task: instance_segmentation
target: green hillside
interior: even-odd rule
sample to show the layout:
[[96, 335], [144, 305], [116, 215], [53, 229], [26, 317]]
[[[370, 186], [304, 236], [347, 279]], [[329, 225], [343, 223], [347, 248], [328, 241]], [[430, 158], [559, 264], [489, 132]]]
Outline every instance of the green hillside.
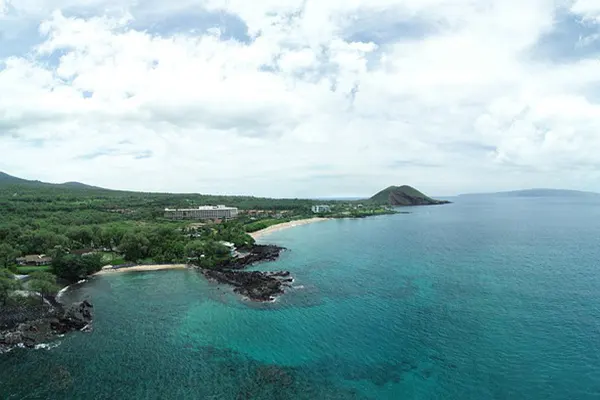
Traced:
[[[17, 178], [2, 172], [0, 179], [0, 269], [7, 267], [24, 273], [32, 271], [20, 269], [16, 266], [16, 258], [27, 255], [44, 254], [59, 260], [52, 265], [53, 273], [68, 280], [77, 280], [81, 276], [71, 274], [84, 269], [78, 263], [89, 259], [70, 254], [68, 259], [60, 258], [64, 251], [96, 249], [98, 259], [94, 259], [94, 270], [109, 262], [184, 263], [200, 251], [209, 261], [223, 252], [221, 241], [231, 242], [240, 247], [254, 242], [246, 233], [255, 223], [284, 221], [313, 215], [311, 207], [316, 201], [295, 199], [273, 199], [244, 196], [220, 196], [197, 194], [145, 193], [104, 189], [75, 182], [55, 184]], [[263, 210], [260, 214], [241, 215], [234, 220], [216, 224], [199, 225], [193, 221], [171, 221], [164, 218], [164, 207], [194, 208], [210, 204], [224, 204], [242, 209]], [[64, 265], [70, 266], [67, 272], [57, 270]]]
[[317, 202], [312, 200], [300, 199], [275, 199], [246, 196], [232, 196], [210, 195], [194, 193], [151, 193], [113, 190], [96, 187], [76, 182], [69, 182], [61, 184], [54, 184], [22, 179], [0, 172], [0, 206], [10, 214], [20, 213], [34, 217], [49, 211], [61, 211], [66, 213], [74, 211], [84, 211], [91, 214], [100, 214], [98, 219], [105, 220], [112, 220], [116, 218], [113, 212], [119, 210], [128, 214], [127, 219], [143, 219], [162, 215], [165, 207], [195, 207], [205, 205], [225, 204], [243, 209], [286, 210], [301, 210], [310, 212], [310, 207]]
[[35, 181], [30, 181], [23, 179], [15, 177], [0, 171], [0, 185], [15, 184], [21, 184], [32, 183]]
[[379, 192], [369, 199], [370, 202], [377, 204], [383, 204], [393, 206], [406, 206], [429, 205], [445, 204], [449, 203], [448, 201], [436, 200], [429, 197], [421, 192], [410, 186], [405, 185], [403, 186], [391, 186]]

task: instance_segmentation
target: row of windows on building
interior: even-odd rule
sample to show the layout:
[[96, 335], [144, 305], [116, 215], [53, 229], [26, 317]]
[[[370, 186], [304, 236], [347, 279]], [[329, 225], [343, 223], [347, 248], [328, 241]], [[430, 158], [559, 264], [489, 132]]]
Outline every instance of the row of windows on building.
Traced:
[[232, 219], [238, 217], [238, 209], [234, 207], [227, 207], [223, 205], [217, 206], [203, 206], [191, 209], [173, 209], [165, 208], [164, 217], [169, 219], [180, 220], [188, 219], [193, 220], [225, 219]]

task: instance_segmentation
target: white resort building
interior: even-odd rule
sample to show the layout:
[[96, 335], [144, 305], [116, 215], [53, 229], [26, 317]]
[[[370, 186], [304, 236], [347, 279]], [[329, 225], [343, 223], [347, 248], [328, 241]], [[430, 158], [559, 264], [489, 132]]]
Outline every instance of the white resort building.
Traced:
[[327, 213], [331, 211], [331, 207], [327, 205], [316, 205], [312, 206], [312, 212], [315, 213]]
[[197, 208], [189, 209], [172, 209], [166, 208], [165, 210], [164, 217], [175, 220], [183, 220], [187, 219], [194, 220], [227, 219], [237, 218], [238, 213], [238, 209], [234, 207], [228, 207], [224, 205], [219, 205], [217, 206], [201, 206]]

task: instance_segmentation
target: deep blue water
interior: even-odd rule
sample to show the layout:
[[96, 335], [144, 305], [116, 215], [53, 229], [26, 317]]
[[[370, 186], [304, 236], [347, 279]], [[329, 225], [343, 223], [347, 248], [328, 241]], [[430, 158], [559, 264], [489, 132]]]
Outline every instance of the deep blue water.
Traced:
[[227, 288], [209, 283], [192, 271], [172, 271], [118, 275], [96, 278], [67, 294], [71, 298], [91, 297], [96, 309], [95, 331], [90, 334], [77, 333], [63, 338], [60, 345], [50, 350], [19, 350], [0, 356], [0, 399], [455, 399], [600, 399], [600, 201], [592, 199], [460, 198], [452, 205], [409, 209], [413, 213], [367, 219], [330, 221], [277, 232], [263, 240], [290, 248], [278, 262], [259, 266], [266, 269], [290, 269], [296, 278], [295, 287], [273, 304], [261, 305], [242, 301]]

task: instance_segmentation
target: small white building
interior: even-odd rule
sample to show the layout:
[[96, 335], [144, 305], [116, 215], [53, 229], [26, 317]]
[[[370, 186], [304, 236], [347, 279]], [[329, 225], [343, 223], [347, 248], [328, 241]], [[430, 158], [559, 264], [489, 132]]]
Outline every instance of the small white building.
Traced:
[[328, 213], [331, 211], [331, 207], [327, 205], [314, 205], [316, 206], [312, 206], [312, 212], [315, 213]]

